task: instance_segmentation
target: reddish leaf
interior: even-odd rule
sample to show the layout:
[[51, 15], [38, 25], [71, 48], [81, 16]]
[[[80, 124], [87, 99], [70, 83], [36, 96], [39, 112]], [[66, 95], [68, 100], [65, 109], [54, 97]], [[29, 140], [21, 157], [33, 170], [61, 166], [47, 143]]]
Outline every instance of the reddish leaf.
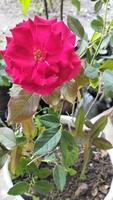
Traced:
[[17, 89], [17, 87], [13, 87], [11, 93], [9, 94], [13, 94], [12, 95], [9, 101], [8, 106], [8, 117], [7, 119], [8, 123], [19, 123], [29, 118], [35, 113], [37, 109], [39, 104], [40, 96], [37, 94], [32, 94], [25, 91], [21, 88]]

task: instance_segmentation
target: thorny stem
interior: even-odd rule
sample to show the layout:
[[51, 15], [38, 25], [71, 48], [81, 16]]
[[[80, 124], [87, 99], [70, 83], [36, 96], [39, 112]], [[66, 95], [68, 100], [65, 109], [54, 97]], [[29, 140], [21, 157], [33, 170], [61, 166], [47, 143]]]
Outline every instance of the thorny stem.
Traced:
[[60, 17], [62, 21], [63, 19], [63, 6], [64, 0], [61, 0], [60, 11]]
[[48, 11], [48, 7], [47, 0], [44, 0], [45, 13], [47, 20], [49, 18]]
[[83, 180], [85, 177], [85, 173], [89, 159], [90, 153], [90, 143], [89, 143], [85, 146], [84, 155], [84, 159], [83, 166], [80, 177], [80, 180]]

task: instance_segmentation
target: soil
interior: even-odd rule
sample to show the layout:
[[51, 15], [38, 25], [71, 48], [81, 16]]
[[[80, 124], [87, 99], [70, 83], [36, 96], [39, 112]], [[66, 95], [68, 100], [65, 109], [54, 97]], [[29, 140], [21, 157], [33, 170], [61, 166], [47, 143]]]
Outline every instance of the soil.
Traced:
[[[75, 166], [76, 171], [77, 169], [77, 175], [73, 176], [68, 176], [67, 179], [67, 183], [63, 192], [62, 193], [57, 190], [53, 191], [53, 192], [48, 194], [44, 196], [39, 194], [36, 195], [41, 198], [39, 199], [42, 200], [104, 200], [105, 197], [109, 190], [113, 174], [113, 168], [109, 157], [107, 153], [108, 152], [96, 150], [94, 149], [92, 152], [92, 157], [88, 165], [86, 176], [86, 180], [84, 181], [80, 181], [79, 177], [80, 177], [81, 168], [83, 160], [81, 154], [78, 162]], [[27, 200], [31, 200], [33, 199], [29, 197], [29, 198], [24, 196], [24, 199]]]

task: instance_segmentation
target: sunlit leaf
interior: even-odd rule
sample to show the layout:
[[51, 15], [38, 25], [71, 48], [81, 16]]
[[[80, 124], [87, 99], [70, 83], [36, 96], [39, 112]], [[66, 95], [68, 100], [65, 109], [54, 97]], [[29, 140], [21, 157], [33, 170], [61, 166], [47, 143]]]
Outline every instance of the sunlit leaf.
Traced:
[[22, 6], [23, 10], [22, 8], [22, 14], [25, 15], [26, 15], [27, 12], [30, 5], [31, 0], [20, 0], [20, 2]]
[[107, 69], [112, 70], [113, 70], [113, 60], [105, 60], [102, 65], [101, 64], [99, 68], [103, 70]]

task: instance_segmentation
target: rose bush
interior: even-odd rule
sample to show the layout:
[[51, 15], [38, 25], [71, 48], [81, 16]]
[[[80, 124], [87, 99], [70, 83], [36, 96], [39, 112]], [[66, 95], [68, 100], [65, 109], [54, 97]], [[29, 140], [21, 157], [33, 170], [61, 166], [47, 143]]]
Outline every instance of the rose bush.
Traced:
[[[13, 86], [10, 90], [10, 98], [8, 104], [8, 113], [6, 125], [1, 121], [2, 126], [0, 130], [0, 169], [5, 163], [10, 154], [9, 169], [15, 184], [7, 193], [13, 195], [29, 194], [33, 199], [42, 193], [51, 192], [56, 184], [56, 188], [62, 192], [65, 188], [67, 175], [75, 176], [74, 180], [80, 176], [80, 180], [84, 181], [89, 176], [86, 170], [89, 160], [94, 150], [94, 145], [99, 149], [107, 150], [113, 148], [111, 142], [100, 136], [109, 121], [107, 121], [108, 115], [111, 114], [111, 109], [99, 115], [94, 124], [94, 119], [90, 121], [90, 112], [93, 118], [96, 112], [91, 109], [94, 107], [99, 110], [98, 106], [104, 96], [113, 97], [113, 62], [112, 58], [113, 36], [113, 20], [107, 21], [108, 5], [109, 1], [103, 1], [99, 0], [94, 3], [97, 14], [103, 5], [105, 8], [105, 14], [104, 18], [98, 15], [96, 19], [91, 22], [91, 26], [95, 31], [90, 38], [83, 27], [78, 18], [69, 15], [67, 19], [68, 28], [63, 21], [58, 21], [55, 19], [47, 20], [36, 16], [33, 21], [30, 19], [19, 24], [12, 30], [12, 37], [7, 37], [7, 46], [5, 51], [1, 51], [6, 64], [5, 68], [7, 72], [12, 79]], [[90, 86], [97, 88], [97, 92], [93, 90], [94, 96], [89, 94]], [[80, 9], [80, 1], [72, 1], [79, 11]], [[81, 161], [81, 171], [76, 167], [79, 157]], [[78, 56], [75, 52], [74, 47], [76, 44], [76, 34], [78, 38], [77, 50]], [[27, 1], [21, 1], [25, 11], [29, 8], [25, 6]], [[61, 18], [63, 18], [63, 0], [61, 2]], [[46, 16], [48, 16], [47, 1], [45, 6]], [[80, 73], [81, 64], [80, 57], [82, 60], [82, 69]], [[107, 109], [111, 104], [107, 102]], [[0, 187], [0, 198], [2, 192]], [[63, 115], [65, 112], [68, 116]], [[8, 122], [9, 127], [6, 127]], [[21, 183], [19, 181], [21, 176]], [[55, 89], [61, 86], [61, 88]]]
[[6, 71], [12, 78], [13, 83], [19, 84], [26, 90], [30, 92], [34, 92], [43, 95], [47, 95], [53, 92], [55, 88], [61, 86], [64, 82], [76, 77], [80, 72], [80, 59], [74, 50], [75, 43], [76, 37], [66, 25], [63, 21], [58, 21], [54, 19], [47, 20], [36, 16], [33, 21], [30, 19], [18, 24], [15, 28], [11, 30], [13, 36], [7, 38], [7, 46], [5, 51], [3, 51], [3, 56], [6, 63]]

